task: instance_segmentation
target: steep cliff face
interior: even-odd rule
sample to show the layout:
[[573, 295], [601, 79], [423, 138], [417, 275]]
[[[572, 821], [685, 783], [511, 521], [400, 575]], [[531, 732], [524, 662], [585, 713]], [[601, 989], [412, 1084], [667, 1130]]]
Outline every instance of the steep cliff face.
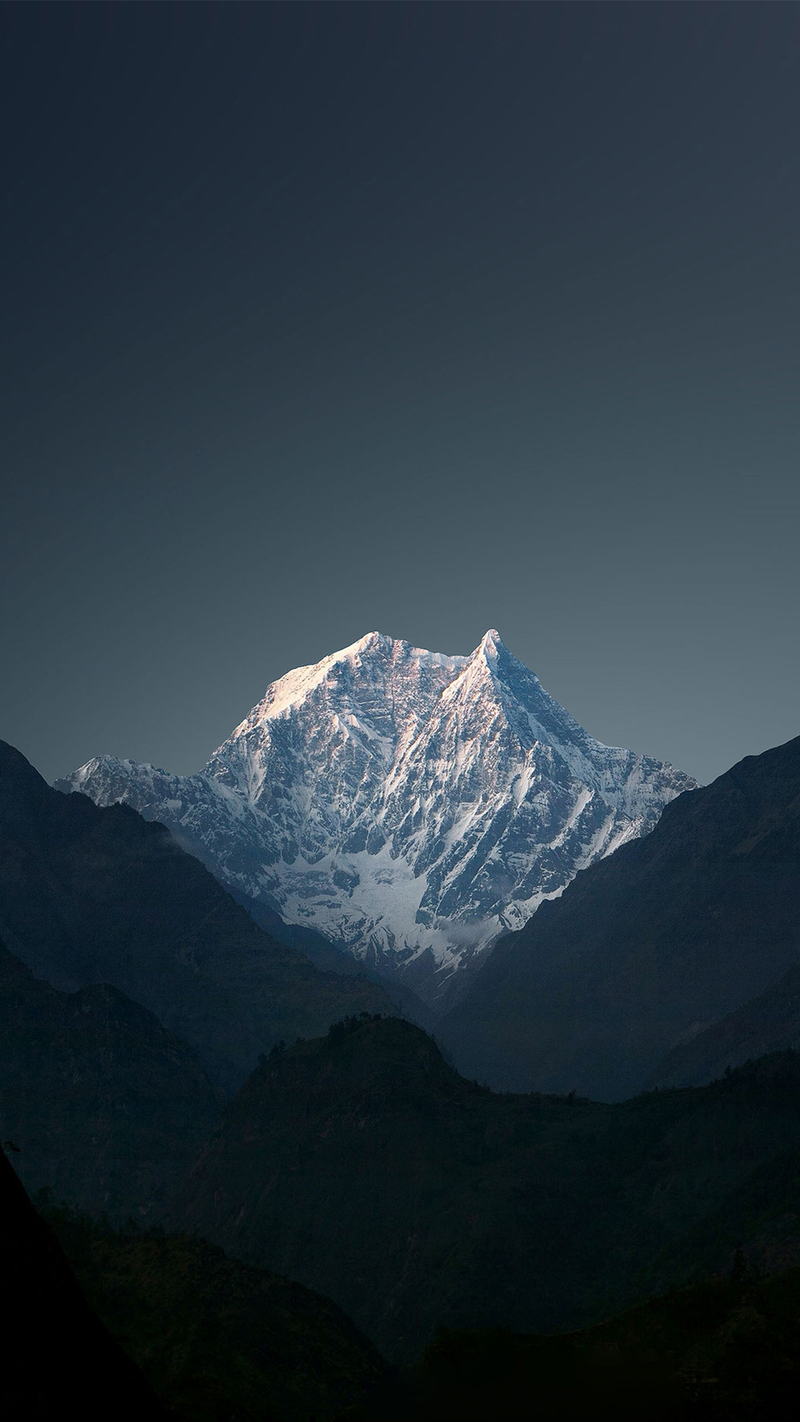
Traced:
[[427, 997], [436, 997], [447, 980], [506, 929], [521, 927], [544, 899], [558, 895], [578, 870], [652, 828], [665, 804], [695, 782], [669, 765], [594, 740], [542, 687], [537, 677], [510, 653], [496, 632], [490, 630], [470, 657], [447, 657], [372, 632], [345, 650], [279, 679], [197, 775], [184, 777], [106, 756], [89, 762], [57, 787], [81, 790], [103, 806], [123, 799], [148, 818], [160, 820], [225, 883], [277, 910], [286, 921], [315, 928], [385, 970], [404, 972]]

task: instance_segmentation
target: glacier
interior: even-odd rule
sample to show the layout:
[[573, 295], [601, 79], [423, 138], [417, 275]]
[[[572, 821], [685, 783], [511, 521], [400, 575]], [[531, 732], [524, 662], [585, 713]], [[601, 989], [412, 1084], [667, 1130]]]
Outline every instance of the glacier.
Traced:
[[56, 785], [56, 789], [86, 793], [100, 806], [124, 800], [149, 819], [158, 819], [230, 889], [279, 913], [286, 922], [313, 928], [380, 972], [401, 977], [432, 1004], [449, 994], [456, 974], [477, 966], [501, 933], [521, 927], [544, 899], [557, 897], [579, 870], [653, 828], [665, 804], [697, 782], [668, 764], [618, 747], [606, 747], [587, 733], [490, 629], [470, 656], [446, 656], [373, 632], [343, 650], [279, 678], [197, 775], [181, 776], [107, 754], [91, 760]]

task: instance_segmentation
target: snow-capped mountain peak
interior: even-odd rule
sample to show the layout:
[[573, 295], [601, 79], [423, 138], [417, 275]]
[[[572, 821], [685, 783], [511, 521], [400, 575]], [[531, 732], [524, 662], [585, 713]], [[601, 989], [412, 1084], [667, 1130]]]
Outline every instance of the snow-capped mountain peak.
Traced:
[[490, 629], [470, 656], [446, 656], [373, 632], [335, 654], [279, 678], [196, 776], [181, 777], [106, 756], [93, 760], [58, 787], [80, 789], [102, 804], [124, 798], [148, 817], [162, 820], [230, 886], [270, 905], [288, 921], [310, 925], [387, 970], [407, 972], [418, 990], [435, 997], [442, 981], [491, 943], [504, 928], [521, 926], [544, 898], [559, 894], [578, 869], [652, 827], [665, 803], [695, 783], [671, 767], [623, 749], [606, 747], [587, 734]]

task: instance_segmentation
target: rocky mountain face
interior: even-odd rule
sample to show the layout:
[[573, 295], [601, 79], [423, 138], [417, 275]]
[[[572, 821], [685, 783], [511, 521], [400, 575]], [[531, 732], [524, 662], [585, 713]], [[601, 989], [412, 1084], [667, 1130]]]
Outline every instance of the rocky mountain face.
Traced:
[[759, 1271], [800, 1263], [798, 1159], [800, 1155], [800, 1057], [788, 1052], [740, 1069], [721, 1082], [697, 1090], [653, 1092], [614, 1106], [574, 1098], [495, 1094], [457, 1075], [422, 1030], [400, 1019], [369, 1019], [334, 1025], [325, 1039], [298, 1043], [260, 1066], [233, 1101], [184, 1189], [177, 1219], [239, 1257], [253, 1260], [329, 1295], [392, 1360], [412, 1361], [440, 1327], [496, 1327], [551, 1332], [599, 1321], [638, 1297], [717, 1272], [730, 1273], [738, 1242]]
[[147, 822], [126, 804], [99, 809], [87, 796], [61, 793], [49, 787], [18, 751], [0, 741], [0, 933], [7, 947], [39, 978], [68, 993], [95, 984], [108, 983], [156, 1015], [162, 1025], [193, 1048], [215, 1086], [235, 1091], [256, 1062], [276, 1041], [315, 1034], [348, 1012], [396, 1010], [380, 987], [362, 978], [318, 971], [300, 951], [278, 942], [259, 928], [199, 861], [183, 851], [163, 826]]
[[190, 1047], [167, 1031], [152, 1014], [106, 983], [90, 986], [69, 995], [36, 978], [0, 942], [0, 1138], [14, 1141], [16, 1169], [29, 1191], [48, 1189], [56, 1200], [113, 1217], [145, 1220], [159, 1217], [217, 1123], [222, 1107], [222, 1094], [214, 1090]]
[[699, 1035], [772, 987], [800, 957], [800, 737], [756, 757], [748, 757], [710, 784], [669, 804], [652, 834], [579, 874], [558, 901], [547, 905], [519, 932], [501, 941], [462, 1001], [436, 1028], [464, 1072], [503, 1090], [576, 1090], [606, 1100], [619, 1100], [661, 1079], [658, 1067], [666, 1053], [698, 1036], [697, 1055], [687, 1053], [688, 1077], [667, 1075], [667, 1081], [702, 1080], [706, 1048], [710, 1066], [736, 1064], [763, 1040], [767, 1049], [792, 1042], [791, 978], [771, 996], [700, 1043]]
[[557, 896], [579, 870], [653, 828], [665, 804], [695, 783], [669, 765], [595, 741], [543, 688], [491, 630], [470, 657], [447, 657], [373, 632], [343, 651], [279, 679], [198, 774], [186, 778], [110, 756], [93, 759], [57, 786], [82, 791], [103, 807], [121, 800], [164, 824], [228, 886], [278, 912], [286, 922], [305, 925], [346, 946], [360, 959], [402, 976], [421, 995], [436, 999], [457, 969], [468, 966], [502, 931], [522, 927], [544, 899]]

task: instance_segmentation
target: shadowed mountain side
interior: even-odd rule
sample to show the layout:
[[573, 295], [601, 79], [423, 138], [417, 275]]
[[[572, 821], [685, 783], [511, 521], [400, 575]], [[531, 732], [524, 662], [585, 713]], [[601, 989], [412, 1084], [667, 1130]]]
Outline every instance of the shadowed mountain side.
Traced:
[[[456, 1075], [424, 1032], [398, 1018], [336, 1024], [325, 1039], [298, 1044], [261, 1065], [226, 1109], [220, 1130], [200, 1158], [177, 1207], [176, 1218], [240, 1257], [260, 1262], [332, 1297], [390, 1358], [410, 1362], [440, 1327], [501, 1326], [544, 1332], [589, 1323], [666, 1284], [642, 1281], [644, 1269], [664, 1258], [668, 1284], [681, 1281], [689, 1265], [668, 1266], [683, 1237], [713, 1214], [724, 1223], [726, 1202], [763, 1164], [800, 1143], [800, 1059], [792, 1054], [697, 1091], [652, 1093], [614, 1107], [571, 1098], [498, 1096]], [[721, 1227], [711, 1268], [727, 1269], [740, 1236]]]
[[544, 905], [522, 930], [501, 940], [464, 999], [437, 1028], [462, 1070], [502, 1090], [576, 1090], [602, 1099], [618, 1100], [642, 1088], [667, 1051], [768, 988], [797, 959], [800, 948], [800, 742], [799, 738], [759, 756], [745, 759], [708, 787], [686, 793], [668, 805], [653, 832], [580, 873], [559, 899]]
[[773, 1279], [755, 1280], [739, 1277], [714, 1280], [649, 1301], [611, 1320], [580, 1332], [547, 1337], [496, 1330], [443, 1333], [426, 1353], [418, 1367], [363, 1406], [350, 1410], [347, 1422], [530, 1422], [595, 1422], [599, 1419], [660, 1422], [788, 1422], [796, 1416], [800, 1347], [800, 1270], [791, 1270]]
[[5, 1157], [0, 1150], [0, 1265], [7, 1310], [3, 1326], [2, 1366], [0, 1370], [0, 1415], [12, 1422], [49, 1422], [71, 1416], [94, 1422], [141, 1422], [145, 1418], [166, 1422], [166, 1416], [148, 1384], [90, 1309], [51, 1230], [37, 1215]]
[[94, 1212], [143, 1216], [157, 1212], [177, 1188], [219, 1119], [222, 1102], [192, 1050], [161, 1026], [152, 1014], [106, 984], [83, 988], [70, 996], [36, 979], [0, 942], [0, 1133], [21, 1148], [14, 1164], [29, 1191], [49, 1188], [57, 1198]]
[[162, 825], [146, 821], [127, 805], [98, 808], [86, 796], [52, 790], [18, 751], [0, 741], [0, 932], [6, 944], [36, 975], [69, 992], [92, 983], [109, 982], [156, 1014], [163, 1025], [194, 1047], [213, 1081], [228, 1090], [236, 1089], [260, 1055], [277, 1040], [319, 1033], [345, 1012], [395, 1010], [379, 987], [363, 979], [318, 972], [303, 954], [266, 935], [199, 862], [180, 848]]
[[702, 1085], [723, 1075], [725, 1071], [772, 1052], [788, 1049], [800, 1050], [800, 964], [794, 964], [777, 984], [696, 1036], [689, 1042], [672, 1049], [647, 1082], [650, 1087]]
[[48, 1216], [92, 1307], [114, 1335], [124, 1339], [126, 1348], [173, 1417], [190, 1422], [325, 1422], [363, 1397], [389, 1372], [382, 1359], [346, 1316], [330, 1300], [266, 1271], [236, 1262], [200, 1239], [114, 1232], [70, 1212], [56, 1210]]

